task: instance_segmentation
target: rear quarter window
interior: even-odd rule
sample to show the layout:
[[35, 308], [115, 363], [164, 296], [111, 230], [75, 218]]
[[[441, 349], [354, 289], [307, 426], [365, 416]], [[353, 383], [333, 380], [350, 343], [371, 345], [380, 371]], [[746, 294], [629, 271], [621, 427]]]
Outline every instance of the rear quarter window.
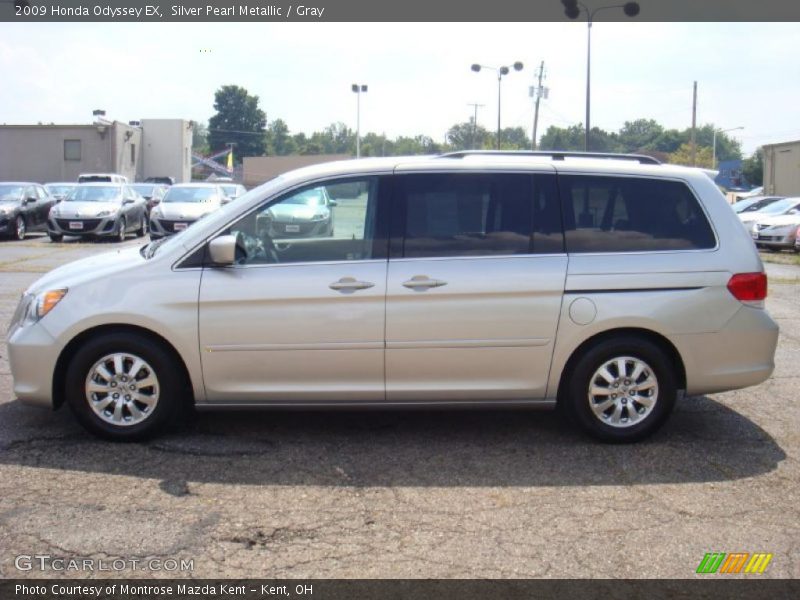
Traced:
[[567, 252], [573, 253], [667, 251], [706, 249], [715, 248], [716, 242], [711, 226], [696, 197], [685, 183], [671, 180], [622, 177], [565, 175], [559, 178], [561, 190]]

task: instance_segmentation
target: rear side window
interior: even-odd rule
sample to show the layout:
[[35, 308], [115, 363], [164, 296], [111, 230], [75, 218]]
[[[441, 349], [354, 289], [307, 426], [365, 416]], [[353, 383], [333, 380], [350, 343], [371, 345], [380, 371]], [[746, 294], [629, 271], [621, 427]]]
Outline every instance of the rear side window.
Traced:
[[714, 248], [716, 242], [712, 229], [695, 196], [684, 183], [657, 179], [566, 175], [559, 178], [563, 202], [565, 235], [567, 251], [572, 253], [664, 251]]
[[[399, 211], [394, 216], [402, 225], [402, 230], [397, 233], [403, 236], [401, 256], [409, 258], [506, 255], [529, 254], [534, 251], [534, 243], [541, 243], [541, 252], [562, 252], [563, 247], [560, 219], [558, 210], [555, 177], [545, 177], [540, 181], [527, 174], [485, 174], [451, 173], [403, 175], [395, 177]], [[533, 236], [533, 218], [535, 213], [540, 216], [541, 241]]]

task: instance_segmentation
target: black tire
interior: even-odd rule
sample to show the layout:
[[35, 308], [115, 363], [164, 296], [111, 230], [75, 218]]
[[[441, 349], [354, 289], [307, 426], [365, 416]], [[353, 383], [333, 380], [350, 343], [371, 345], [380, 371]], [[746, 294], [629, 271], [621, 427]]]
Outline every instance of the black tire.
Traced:
[[[567, 374], [565, 393], [561, 400], [567, 413], [588, 433], [601, 441], [613, 443], [627, 443], [639, 441], [651, 435], [664, 424], [674, 407], [677, 396], [677, 379], [674, 366], [670, 358], [660, 346], [646, 339], [633, 336], [622, 336], [602, 341], [584, 351]], [[611, 413], [615, 413], [617, 402], [609, 407], [606, 423], [596, 415], [590, 403], [590, 387], [596, 374], [605, 363], [620, 357], [628, 357], [646, 364], [657, 383], [657, 397], [649, 413], [640, 418], [638, 412], [634, 416], [639, 422], [615, 426], [611, 424]], [[648, 407], [629, 400], [631, 396], [610, 387], [619, 399], [620, 420], [630, 421], [631, 408], [646, 411]], [[597, 395], [595, 401], [599, 405], [603, 404], [602, 397], [611, 400], [611, 396]], [[609, 374], [617, 377], [616, 368], [611, 368]], [[647, 371], [637, 379], [643, 383]], [[627, 366], [634, 369], [635, 363], [631, 362]], [[625, 386], [628, 379], [619, 384]], [[634, 392], [632, 397], [638, 399]]]
[[[149, 338], [132, 332], [106, 334], [89, 340], [78, 349], [69, 364], [65, 384], [65, 396], [68, 404], [82, 426], [95, 435], [112, 441], [127, 442], [150, 438], [175, 422], [179, 415], [186, 389], [181, 367], [169, 352]], [[86, 394], [87, 380], [95, 365], [104, 358], [115, 353], [130, 355], [143, 359], [152, 370], [150, 374], [146, 369], [138, 371], [141, 376], [154, 375], [158, 385], [148, 388], [151, 392], [157, 389], [158, 397], [151, 412], [139, 422], [116, 425], [100, 417], [91, 406]], [[132, 417], [132, 413], [123, 408], [127, 415]], [[137, 407], [147, 410], [142, 403]]]
[[148, 230], [147, 218], [144, 214], [141, 218], [140, 227], [135, 231], [136, 237], [144, 237]]
[[59, 243], [63, 241], [63, 235], [59, 234], [49, 233], [50, 242]]
[[118, 228], [117, 235], [114, 241], [120, 242], [124, 242], [126, 237], [126, 229], [127, 225], [124, 217], [120, 217], [118, 224]]
[[23, 216], [22, 215], [18, 215], [15, 220], [15, 228], [13, 234], [14, 240], [21, 241], [25, 239], [27, 231], [27, 225]]

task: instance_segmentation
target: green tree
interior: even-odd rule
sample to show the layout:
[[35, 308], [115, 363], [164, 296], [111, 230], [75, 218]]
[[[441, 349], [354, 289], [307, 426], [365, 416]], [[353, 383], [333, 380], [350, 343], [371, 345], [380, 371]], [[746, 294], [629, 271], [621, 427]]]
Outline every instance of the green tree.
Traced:
[[751, 184], [757, 186], [763, 185], [763, 177], [764, 157], [762, 148], [760, 146], [752, 155], [743, 161], [742, 173], [743, 173], [745, 179]]
[[245, 156], [260, 156], [264, 154], [266, 149], [265, 131], [266, 123], [266, 115], [259, 107], [259, 96], [249, 95], [246, 89], [235, 85], [226, 85], [217, 90], [215, 94], [214, 108], [216, 112], [209, 121], [208, 132], [208, 145], [212, 151], [223, 150], [228, 143], [235, 143], [234, 156], [239, 160]]
[[687, 166], [694, 166], [712, 169], [712, 148], [709, 146], [698, 146], [696, 150], [695, 165], [692, 164], [691, 155], [691, 144], [687, 143], [681, 145], [677, 151], [669, 155], [669, 163]]
[[447, 140], [449, 145], [452, 150], [464, 150], [479, 149], [487, 147], [490, 135], [486, 129], [478, 124], [477, 128], [474, 123], [474, 119], [470, 118], [468, 122], [459, 123], [452, 126], [447, 133]]
[[525, 131], [522, 127], [511, 127], [501, 129], [501, 150], [525, 150], [530, 149], [531, 143]]
[[653, 119], [647, 119], [641, 118], [631, 121], [626, 121], [618, 134], [618, 140], [621, 152], [631, 153], [647, 149], [655, 149], [654, 142], [664, 133], [664, 128]]
[[265, 138], [268, 154], [275, 155], [288, 155], [297, 153], [298, 147], [294, 139], [290, 134], [287, 124], [281, 119], [277, 119], [268, 126]]
[[556, 126], [550, 126], [540, 139], [539, 148], [543, 150], [583, 151], [584, 147], [584, 128], [581, 123], [564, 128]]
[[206, 126], [199, 122], [192, 122], [192, 151], [204, 155], [209, 153], [208, 138], [209, 133]]

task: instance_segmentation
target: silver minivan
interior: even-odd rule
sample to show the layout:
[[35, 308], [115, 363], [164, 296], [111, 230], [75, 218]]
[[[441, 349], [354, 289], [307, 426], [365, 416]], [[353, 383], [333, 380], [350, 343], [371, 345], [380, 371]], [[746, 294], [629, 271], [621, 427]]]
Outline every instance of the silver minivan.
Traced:
[[[86, 429], [113, 440], [141, 440], [180, 418], [182, 408], [213, 409], [268, 407], [560, 407], [590, 434], [610, 442], [636, 441], [654, 432], [667, 418], [679, 394], [708, 394], [759, 384], [771, 375], [779, 329], [764, 309], [767, 279], [752, 240], [711, 179], [700, 170], [659, 164], [648, 156], [462, 152], [432, 157], [366, 159], [316, 165], [281, 175], [226, 205], [179, 234], [133, 249], [82, 260], [49, 272], [23, 294], [7, 336], [16, 396], [25, 402], [56, 409], [66, 402]], [[276, 221], [273, 216], [311, 190], [321, 190], [335, 202], [327, 212], [310, 207], [300, 223]], [[333, 236], [312, 235], [315, 219], [332, 219]]]

